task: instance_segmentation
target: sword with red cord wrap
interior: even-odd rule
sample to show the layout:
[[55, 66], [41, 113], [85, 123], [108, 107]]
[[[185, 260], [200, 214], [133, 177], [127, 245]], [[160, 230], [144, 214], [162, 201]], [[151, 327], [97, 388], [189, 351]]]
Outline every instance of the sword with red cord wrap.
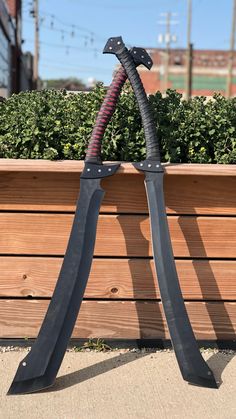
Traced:
[[[100, 206], [105, 192], [100, 185], [101, 179], [114, 174], [118, 168], [120, 164], [102, 164], [101, 155], [101, 143], [105, 129], [115, 109], [118, 98], [127, 76], [122, 66], [116, 73], [98, 114], [88, 147], [85, 160], [85, 166], [80, 179], [80, 192], [68, 245], [55, 289], [45, 317], [37, 338], [30, 352], [20, 363], [12, 383], [7, 394], [22, 394], [35, 392], [49, 387], [53, 384], [62, 361], [78, 315], [88, 279], [92, 261], [96, 236], [96, 230]], [[152, 64], [151, 57], [141, 49], [135, 48], [130, 51], [134, 57], [136, 66], [142, 64], [150, 69]]]
[[135, 65], [133, 58], [125, 46], [121, 37], [113, 37], [108, 40], [103, 52], [115, 54], [124, 68], [134, 91], [140, 111], [145, 135], [147, 153], [146, 160], [133, 164], [137, 169], [143, 171], [145, 175], [145, 185], [150, 217], [151, 236], [154, 260], [162, 302], [167, 322], [172, 343], [183, 379], [192, 384], [212, 388], [217, 388], [217, 384], [211, 370], [201, 355], [190, 323], [179, 284], [171, 243], [166, 214], [163, 189], [163, 168], [161, 164], [159, 144], [154, 120], [145, 91]]

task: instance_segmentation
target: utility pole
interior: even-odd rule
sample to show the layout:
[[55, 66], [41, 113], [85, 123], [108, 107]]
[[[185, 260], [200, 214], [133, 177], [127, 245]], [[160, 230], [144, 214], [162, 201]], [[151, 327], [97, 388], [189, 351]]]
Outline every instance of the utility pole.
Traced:
[[192, 84], [192, 73], [191, 75], [192, 67], [192, 51], [191, 36], [192, 16], [192, 0], [187, 0], [188, 2], [188, 10], [187, 31], [187, 41], [186, 62], [186, 99], [189, 100], [191, 96]]
[[164, 82], [164, 90], [165, 92], [168, 88], [169, 72], [169, 64], [170, 46], [171, 37], [170, 34], [170, 22], [171, 14], [169, 11], [166, 15], [166, 32], [165, 39], [166, 43], [165, 60]]
[[34, 58], [33, 73], [34, 85], [37, 91], [38, 87], [38, 83], [39, 79], [38, 74], [39, 54], [39, 17], [38, 4], [38, 0], [34, 0], [34, 6], [33, 13], [35, 26], [34, 27], [35, 32], [34, 47]]
[[161, 21], [158, 23], [163, 24], [165, 24], [166, 28], [165, 34], [160, 34], [159, 37], [159, 43], [163, 43], [164, 40], [165, 45], [164, 68], [164, 85], [163, 92], [164, 92], [168, 89], [169, 73], [169, 66], [170, 48], [171, 42], [176, 42], [176, 37], [175, 35], [171, 36], [171, 29], [170, 31], [171, 24], [175, 24], [179, 22], [173, 21], [171, 21], [171, 17], [177, 14], [169, 12], [167, 13], [161, 13], [161, 16], [165, 16], [166, 18], [165, 22]]
[[190, 47], [190, 57], [189, 74], [189, 98], [191, 98], [192, 94], [192, 86], [193, 80], [192, 82], [193, 74], [193, 45], [191, 42]]
[[235, 39], [236, 19], [236, 0], [233, 0], [233, 10], [232, 23], [231, 30], [230, 47], [228, 65], [228, 73], [226, 90], [226, 94], [227, 98], [230, 98], [232, 93], [232, 84], [233, 64], [234, 55]]

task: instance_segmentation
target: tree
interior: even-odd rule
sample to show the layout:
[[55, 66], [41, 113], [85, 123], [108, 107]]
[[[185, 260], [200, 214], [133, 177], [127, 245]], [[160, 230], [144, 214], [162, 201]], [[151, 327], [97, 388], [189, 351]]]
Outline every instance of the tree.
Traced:
[[48, 79], [43, 81], [44, 85], [45, 88], [50, 89], [57, 89], [55, 90], [64, 89], [74, 91], [82, 90], [82, 91], [86, 90], [86, 86], [85, 85], [80, 79], [74, 78], [61, 78], [59, 79]]

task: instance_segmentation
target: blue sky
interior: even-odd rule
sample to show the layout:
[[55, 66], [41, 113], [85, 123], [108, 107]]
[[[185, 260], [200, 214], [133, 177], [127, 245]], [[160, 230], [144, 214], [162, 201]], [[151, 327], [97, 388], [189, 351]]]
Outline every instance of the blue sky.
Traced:
[[[164, 31], [165, 27], [159, 22], [164, 20], [161, 14], [169, 11], [178, 14], [171, 19], [176, 22], [171, 28], [172, 33], [177, 35], [177, 41], [172, 47], [185, 47], [186, 43], [187, 8], [187, 0], [121, 0], [117, 1], [109, 0], [69, 0], [65, 1], [51, 0], [39, 0], [40, 23], [40, 63], [39, 70], [41, 78], [78, 77], [86, 82], [91, 77], [109, 84], [116, 61], [114, 56], [103, 55], [102, 50], [107, 39], [112, 36], [122, 35], [123, 39], [127, 44], [148, 47], [158, 47], [158, 35]], [[232, 7], [233, 0], [193, 0], [192, 41], [195, 48], [210, 49], [229, 49]], [[23, 37], [24, 41], [23, 51], [33, 51], [34, 30], [33, 21], [28, 12], [32, 8], [30, 0], [23, 0]]]

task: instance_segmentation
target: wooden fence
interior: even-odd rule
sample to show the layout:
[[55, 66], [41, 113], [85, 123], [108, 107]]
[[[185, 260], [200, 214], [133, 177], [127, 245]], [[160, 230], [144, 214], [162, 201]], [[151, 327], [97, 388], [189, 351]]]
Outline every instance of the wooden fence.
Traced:
[[[79, 188], [79, 178], [84, 163], [76, 161], [53, 162], [2, 159], [0, 166], [0, 338], [36, 337], [56, 282], [69, 235]], [[181, 287], [194, 331], [198, 339], [235, 340], [236, 324], [236, 166], [194, 165], [171, 165], [166, 167], [165, 184], [166, 209]], [[84, 301], [73, 334], [77, 338], [87, 338], [91, 337], [135, 339], [141, 338], [164, 339], [169, 337], [164, 316], [153, 265], [148, 212], [143, 181], [144, 177], [129, 164], [123, 164], [117, 175], [102, 181], [106, 192], [99, 219], [94, 259]]]

